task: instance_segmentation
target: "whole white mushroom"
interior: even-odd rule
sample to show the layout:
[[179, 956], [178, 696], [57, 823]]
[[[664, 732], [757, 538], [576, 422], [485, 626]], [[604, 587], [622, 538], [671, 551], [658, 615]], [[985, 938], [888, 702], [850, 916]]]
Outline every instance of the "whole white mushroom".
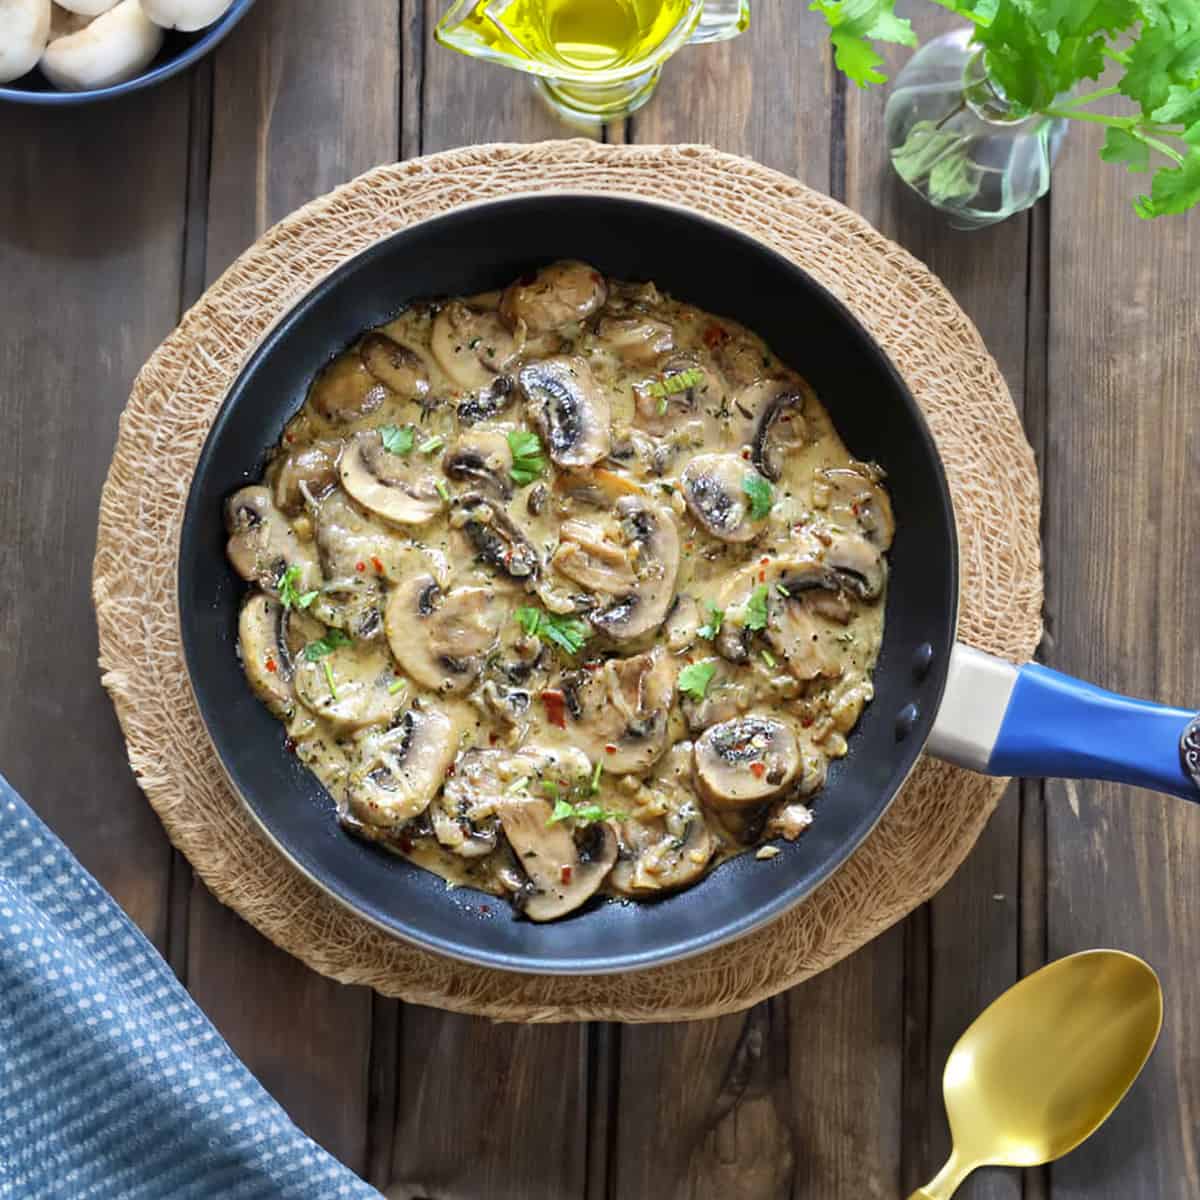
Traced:
[[58, 6], [72, 13], [91, 18], [98, 16], [114, 7], [119, 0], [54, 0]]
[[98, 16], [83, 29], [51, 41], [45, 50], [40, 63], [42, 72], [56, 88], [75, 91], [109, 86], [132, 78], [144, 70], [159, 52], [164, 36], [162, 29], [147, 18], [138, 0], [121, 0], [115, 6]]
[[22, 77], [36, 65], [47, 43], [50, 29], [51, 7], [50, 0], [0, 0], [0, 83], [6, 83]]
[[210, 25], [220, 18], [231, 5], [234, 0], [141, 0], [142, 6], [150, 20], [163, 28], [189, 32], [198, 30]]

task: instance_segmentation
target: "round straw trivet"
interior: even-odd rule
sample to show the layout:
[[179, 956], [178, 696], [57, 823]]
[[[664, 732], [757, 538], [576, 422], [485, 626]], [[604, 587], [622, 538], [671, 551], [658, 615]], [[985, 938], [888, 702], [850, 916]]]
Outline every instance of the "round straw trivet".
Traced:
[[578, 140], [538, 144], [478, 146], [375, 169], [301, 209], [270, 229], [214, 283], [147, 363], [134, 383], [102, 499], [94, 579], [103, 681], [114, 700], [135, 774], [172, 840], [213, 893], [274, 942], [324, 975], [418, 1003], [512, 1021], [616, 1020], [633, 1022], [708, 1018], [744, 1008], [829, 967], [935, 894], [968, 854], [1005, 784], [924, 759], [879, 825], [851, 860], [809, 899], [761, 932], [679, 964], [621, 976], [558, 977], [520, 976], [463, 965], [392, 939], [321, 892], [271, 849], [226, 783], [187, 685], [176, 615], [176, 550], [184, 503], [199, 450], [229, 385], [263, 333], [314, 283], [355, 253], [386, 234], [465, 202], [524, 192], [566, 189], [625, 193], [682, 204], [743, 229], [800, 264], [841, 298], [880, 342], [908, 382], [934, 433], [951, 483], [962, 555], [961, 639], [1017, 662], [1030, 657], [1041, 635], [1039, 492], [1035, 464], [1004, 381], [971, 322], [928, 269], [836, 201], [748, 160], [696, 146], [611, 146]]

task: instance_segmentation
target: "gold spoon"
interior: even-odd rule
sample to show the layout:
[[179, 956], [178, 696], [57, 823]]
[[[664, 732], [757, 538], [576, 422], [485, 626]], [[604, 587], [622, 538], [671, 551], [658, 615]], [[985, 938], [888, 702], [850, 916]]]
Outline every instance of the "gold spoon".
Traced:
[[944, 1072], [943, 1089], [953, 1146], [949, 1160], [933, 1180], [908, 1200], [948, 1200], [968, 1174], [983, 1165], [1036, 1166], [1065, 1155], [1093, 1133], [1110, 1115], [1138, 1075], [1155, 1044], [1162, 1024], [1162, 990], [1155, 972], [1141, 959], [1116, 950], [1089, 950], [1052, 962], [1006, 991], [973, 1022], [952, 1050]]

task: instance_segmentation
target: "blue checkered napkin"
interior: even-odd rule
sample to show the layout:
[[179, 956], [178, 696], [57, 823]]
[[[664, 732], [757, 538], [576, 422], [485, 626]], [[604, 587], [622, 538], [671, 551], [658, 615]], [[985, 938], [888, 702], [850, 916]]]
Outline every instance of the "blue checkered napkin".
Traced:
[[132, 922], [0, 776], [0, 1197], [24, 1200], [288, 1200], [380, 1198], [378, 1194], [301, 1133], [242, 1065]]

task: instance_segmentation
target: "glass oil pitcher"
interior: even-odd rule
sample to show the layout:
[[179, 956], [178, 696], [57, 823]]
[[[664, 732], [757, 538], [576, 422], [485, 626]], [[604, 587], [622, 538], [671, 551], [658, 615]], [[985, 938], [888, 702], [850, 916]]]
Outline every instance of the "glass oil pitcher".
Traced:
[[684, 45], [725, 40], [745, 31], [749, 22], [749, 0], [455, 0], [434, 29], [437, 42], [462, 53], [528, 73], [553, 108], [572, 123], [594, 124], [625, 117], [649, 100], [666, 60]]

